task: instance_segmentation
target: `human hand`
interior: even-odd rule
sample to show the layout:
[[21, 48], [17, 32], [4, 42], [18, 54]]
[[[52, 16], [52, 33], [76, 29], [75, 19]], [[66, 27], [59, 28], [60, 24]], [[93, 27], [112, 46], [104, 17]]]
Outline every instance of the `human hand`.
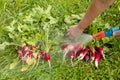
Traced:
[[77, 26], [79, 25], [72, 25], [74, 26], [70, 26], [67, 30], [67, 37], [70, 39], [75, 37], [81, 34], [82, 34], [83, 30], [82, 30]]
[[116, 38], [120, 38], [120, 30], [118, 31], [113, 32], [113, 36], [118, 37]]

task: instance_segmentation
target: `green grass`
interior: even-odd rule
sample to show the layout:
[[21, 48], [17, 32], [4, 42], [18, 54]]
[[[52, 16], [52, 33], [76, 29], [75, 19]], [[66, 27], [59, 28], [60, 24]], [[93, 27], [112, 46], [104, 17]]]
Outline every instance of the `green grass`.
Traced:
[[[5, 43], [3, 42], [8, 42], [9, 45], [6, 44], [0, 45], [0, 80], [119, 80], [120, 70], [119, 68], [120, 64], [119, 65], [120, 59], [120, 40], [114, 37], [104, 38], [106, 39], [94, 40], [90, 45], [90, 46], [94, 46], [95, 45], [104, 47], [105, 50], [106, 60], [101, 59], [98, 70], [95, 68], [93, 64], [89, 62], [85, 64], [81, 60], [76, 66], [72, 67], [69, 61], [65, 63], [62, 63], [62, 51], [60, 48], [60, 40], [62, 41], [63, 39], [59, 37], [63, 36], [67, 28], [71, 25], [78, 23], [80, 19], [73, 17], [72, 14], [78, 15], [81, 18], [83, 18], [79, 15], [85, 13], [85, 12], [91, 1], [92, 0], [0, 0], [0, 44]], [[22, 72], [20, 71], [21, 67], [21, 64], [17, 64], [19, 65], [14, 69], [10, 71], [9, 66], [13, 60], [17, 57], [16, 53], [16, 49], [19, 45], [20, 46], [25, 42], [34, 43], [43, 38], [42, 43], [44, 44], [43, 48], [47, 49], [51, 55], [51, 64], [52, 66], [50, 70], [46, 61], [45, 64], [40, 65], [33, 69]], [[90, 27], [85, 30], [86, 33], [88, 33], [92, 34], [98, 32], [98, 28], [100, 30], [104, 30], [113, 26], [120, 25], [119, 20], [120, 22], [120, 18], [118, 7], [119, 0], [116, 0], [114, 4], [98, 17], [96, 19], [90, 26]], [[45, 11], [48, 7], [48, 4], [52, 6], [50, 14], [57, 22], [53, 24], [50, 24], [49, 23], [47, 14], [44, 16], [42, 13], [42, 17], [39, 21], [39, 17], [35, 18], [38, 22], [30, 24], [23, 21], [24, 17], [32, 13], [32, 9], [38, 6], [42, 7]], [[16, 28], [13, 32], [9, 32], [6, 27], [11, 25], [12, 21], [16, 21], [16, 22], [12, 28]], [[18, 27], [22, 25], [23, 27], [23, 23], [27, 25], [27, 28], [23, 28], [24, 32], [25, 33], [20, 33], [18, 29]], [[43, 28], [45, 24], [49, 24], [47, 27], [49, 27], [44, 30]], [[22, 17], [18, 14], [23, 13]], [[2, 49], [5, 45], [5, 49], [2, 50], [1, 47]], [[40, 21], [41, 19], [41, 24], [39, 23]], [[70, 24], [69, 22], [68, 20], [70, 20]], [[67, 21], [64, 20], [67, 19]], [[37, 16], [36, 14], [35, 17]], [[21, 25], [18, 24], [20, 23]], [[49, 31], [48, 33], [46, 32]]]

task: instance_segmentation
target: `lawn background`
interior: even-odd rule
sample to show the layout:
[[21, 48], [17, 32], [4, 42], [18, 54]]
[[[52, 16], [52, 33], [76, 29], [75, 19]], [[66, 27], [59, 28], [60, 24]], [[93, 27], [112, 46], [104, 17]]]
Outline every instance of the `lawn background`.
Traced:
[[[98, 40], [94, 40], [93, 43], [90, 43], [90, 47], [95, 45], [104, 47], [105, 50], [106, 60], [101, 59], [101, 62], [99, 63], [99, 67], [97, 70], [94, 66], [94, 65], [89, 62], [85, 65], [81, 60], [76, 66], [72, 67], [68, 62], [65, 64], [62, 63], [61, 54], [62, 50], [60, 48], [60, 42], [55, 39], [53, 39], [53, 37], [60, 38], [65, 32], [67, 28], [71, 25], [73, 25], [79, 22], [79, 21], [83, 16], [85, 12], [91, 1], [92, 0], [0, 0], [0, 49], [0, 79], [3, 80], [119, 80], [120, 78], [120, 68], [119, 70], [120, 64], [119, 65], [120, 59], [120, 40], [114, 37], [111, 37]], [[17, 22], [15, 23], [21, 22], [22, 24], [22, 18], [18, 15], [21, 13], [25, 13], [25, 17], [28, 14], [30, 14], [26, 11], [31, 11], [31, 9], [37, 6], [39, 6], [45, 10], [48, 8], [48, 4], [52, 6], [50, 13], [51, 16], [57, 20], [57, 22], [51, 25], [50, 26], [51, 32], [56, 33], [56, 35], [54, 34], [45, 34], [51, 36], [50, 40], [52, 45], [49, 51], [52, 57], [51, 58], [51, 63], [52, 67], [50, 71], [47, 63], [40, 65], [36, 68], [31, 70], [29, 70], [22, 72], [20, 70], [20, 66], [12, 70], [9, 69], [9, 66], [13, 60], [17, 58], [16, 49], [17, 45], [21, 45], [22, 43], [23, 42], [18, 43], [20, 42], [22, 38], [18, 39], [19, 37], [14, 36], [12, 39], [5, 27], [10, 25], [12, 21], [16, 20]], [[93, 22], [85, 31], [85, 33], [93, 34], [99, 31], [104, 30], [110, 28], [114, 26], [119, 26], [120, 24], [120, 2], [119, 0], [115, 0], [114, 4], [111, 6], [109, 8], [93, 21]], [[31, 36], [31, 34], [28, 30], [27, 35], [27, 36]], [[3, 42], [13, 43], [12, 44], [14, 45], [6, 45], [8, 44]], [[45, 42], [47, 41], [42, 41], [46, 43], [46, 47], [50, 45]], [[11, 31], [11, 34], [20, 34], [16, 32], [12, 33]], [[38, 32], [33, 31], [34, 33], [33, 38], [36, 33]], [[28, 27], [34, 25], [32, 22], [32, 25], [27, 25]], [[46, 37], [44, 35], [45, 33], [44, 34], [39, 36]], [[72, 15], [77, 15], [77, 18], [73, 16]], [[36, 26], [41, 24], [35, 24], [35, 26]], [[48, 23], [44, 21], [43, 21], [43, 23]], [[32, 26], [35, 28], [37, 27]], [[14, 28], [17, 29], [17, 27]], [[42, 28], [41, 26], [40, 29]]]

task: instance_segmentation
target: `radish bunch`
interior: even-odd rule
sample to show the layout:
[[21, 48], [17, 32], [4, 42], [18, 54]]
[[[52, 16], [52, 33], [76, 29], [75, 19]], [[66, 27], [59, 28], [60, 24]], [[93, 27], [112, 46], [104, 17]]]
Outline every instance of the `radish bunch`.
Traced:
[[[37, 46], [31, 45], [29, 46], [25, 45], [17, 49], [18, 57], [21, 61], [22, 59], [23, 64], [25, 64], [29, 66], [33, 64], [36, 65], [38, 65], [39, 60], [40, 61], [44, 60], [48, 61], [50, 67], [51, 65], [50, 66], [50, 61], [51, 57], [50, 54], [45, 51], [47, 50], [40, 50]], [[22, 69], [22, 71], [23, 71], [23, 70]], [[38, 61], [38, 62], [37, 62], [37, 61]]]
[[64, 53], [63, 56], [63, 61], [65, 61], [67, 53], [69, 55], [71, 59], [71, 63], [73, 64], [73, 59], [75, 59], [75, 58], [79, 60], [83, 60], [83, 61], [87, 62], [91, 60], [92, 63], [94, 60], [95, 66], [96, 67], [98, 68], [98, 63], [100, 62], [101, 56], [105, 59], [105, 54], [104, 56], [103, 48], [102, 47], [98, 47], [96, 46], [92, 48], [91, 48], [88, 46], [87, 46], [83, 48], [84, 47], [79, 44], [68, 44], [64, 43], [61, 45], [61, 49], [62, 48], [64, 52], [62, 53]]

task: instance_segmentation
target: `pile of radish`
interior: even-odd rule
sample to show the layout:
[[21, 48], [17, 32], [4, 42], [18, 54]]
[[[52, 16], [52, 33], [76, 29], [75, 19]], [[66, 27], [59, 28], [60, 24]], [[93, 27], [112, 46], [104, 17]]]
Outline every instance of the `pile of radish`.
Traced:
[[[39, 63], [39, 60], [44, 60], [48, 61], [49, 65], [49, 68], [51, 66], [50, 63], [50, 58], [51, 58], [50, 54], [45, 51], [47, 50], [43, 50], [39, 49], [39, 47], [32, 45], [28, 46], [25, 44], [24, 46], [20, 47], [17, 49], [18, 57], [23, 63], [25, 66], [25, 64], [29, 66], [33, 64], [34, 64], [34, 65]], [[22, 71], [24, 71], [23, 69]]]
[[[72, 66], [74, 63], [73, 59], [74, 60], [82, 60], [86, 62], [90, 61], [95, 63], [95, 67], [99, 68], [98, 67], [98, 63], [100, 62], [100, 60], [102, 56], [105, 60], [105, 56], [103, 52], [103, 48], [102, 47], [98, 47], [96, 46], [92, 48], [91, 48], [88, 46], [84, 47], [79, 44], [71, 44], [63, 43], [61, 46], [61, 47], [63, 50], [63, 61], [65, 61], [67, 54], [70, 58]], [[30, 66], [33, 65], [37, 65], [39, 64], [39, 60], [40, 62], [46, 60], [44, 61], [48, 61], [49, 67], [51, 67], [50, 61], [51, 57], [49, 53], [47, 52], [45, 52], [47, 51], [43, 49], [42, 50], [40, 46], [28, 45], [25, 44], [24, 46], [20, 47], [17, 49], [18, 59], [22, 61], [23, 64], [21, 65], [26, 65]], [[20, 71], [24, 71], [27, 69], [23, 69]]]
[[40, 50], [40, 52], [35, 52], [34, 48], [35, 50], [35, 46], [31, 45], [30, 48], [28, 46], [24, 45], [20, 50], [20, 47], [17, 51], [19, 60], [20, 59], [23, 59], [25, 57], [38, 58], [42, 58], [48, 61], [50, 60], [50, 54], [48, 53], [44, 50]]
[[96, 67], [98, 68], [98, 64], [100, 61], [100, 60], [102, 56], [105, 60], [105, 56], [103, 52], [103, 48], [102, 47], [98, 47], [96, 46], [92, 48], [91, 48], [88, 46], [87, 46], [83, 48], [84, 47], [79, 44], [72, 44], [62, 43], [61, 47], [63, 50], [63, 60], [64, 62], [66, 58], [66, 54], [67, 56], [68, 54], [71, 59], [71, 63], [73, 64], [73, 59], [83, 60], [83, 61], [87, 62], [91, 60], [92, 63], [94, 60], [95, 66]]

